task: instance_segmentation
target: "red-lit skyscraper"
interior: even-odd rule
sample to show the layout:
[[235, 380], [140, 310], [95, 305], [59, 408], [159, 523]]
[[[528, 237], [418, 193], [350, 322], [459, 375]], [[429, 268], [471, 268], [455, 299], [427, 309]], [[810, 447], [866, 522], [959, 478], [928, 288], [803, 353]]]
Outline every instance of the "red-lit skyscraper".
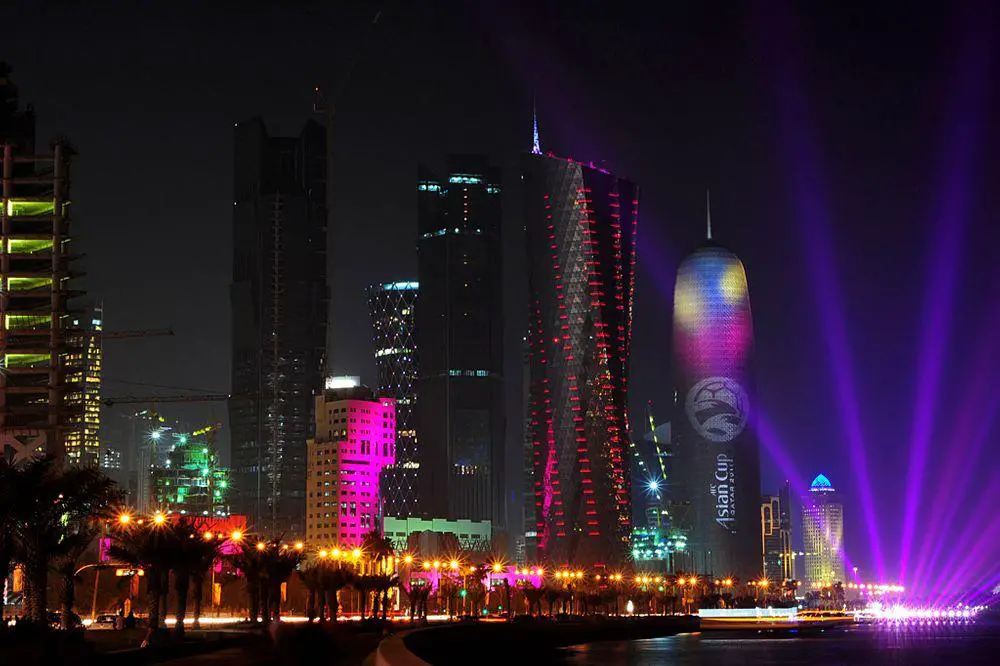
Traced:
[[636, 248], [635, 241], [638, 213], [638, 186], [595, 166], [536, 152], [524, 155], [522, 167], [525, 191], [525, 217], [529, 270], [529, 405], [528, 426], [533, 449], [532, 477], [535, 522], [525, 526], [541, 560], [582, 565], [624, 563], [631, 526], [627, 391]]

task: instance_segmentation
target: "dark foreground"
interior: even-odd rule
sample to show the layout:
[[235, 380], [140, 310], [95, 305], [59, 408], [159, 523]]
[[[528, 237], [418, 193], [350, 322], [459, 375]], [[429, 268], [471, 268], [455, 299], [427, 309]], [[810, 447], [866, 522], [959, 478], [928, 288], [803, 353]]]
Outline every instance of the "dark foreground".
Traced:
[[435, 666], [446, 666], [452, 664], [509, 664], [515, 666], [523, 664], [550, 663], [560, 657], [560, 648], [595, 641], [625, 641], [673, 635], [682, 632], [696, 631], [698, 627], [697, 617], [679, 617], [615, 618], [584, 618], [553, 621], [541, 618], [524, 618], [512, 623], [460, 623], [425, 629], [407, 634], [404, 640], [406, 647], [419, 658]]
[[1000, 626], [986, 624], [964, 626], [911, 627], [903, 628], [860, 626], [819, 637], [757, 637], [752, 635], [717, 637], [711, 634], [695, 634], [626, 642], [596, 643], [565, 648], [554, 662], [568, 666], [649, 666], [665, 664], [688, 666], [707, 664], [722, 666], [753, 664], [804, 664], [808, 666], [865, 666], [874, 665], [939, 666], [995, 665], [1000, 663]]

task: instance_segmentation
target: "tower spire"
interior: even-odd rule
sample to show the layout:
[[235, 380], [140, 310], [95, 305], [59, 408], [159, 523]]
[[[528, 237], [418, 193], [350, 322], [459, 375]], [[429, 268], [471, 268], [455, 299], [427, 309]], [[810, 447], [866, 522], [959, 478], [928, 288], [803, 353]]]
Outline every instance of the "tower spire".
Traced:
[[706, 228], [707, 234], [706, 236], [707, 240], [712, 240], [711, 210], [710, 190], [706, 189]]
[[537, 115], [537, 108], [533, 97], [533, 135], [532, 154], [541, 154]]

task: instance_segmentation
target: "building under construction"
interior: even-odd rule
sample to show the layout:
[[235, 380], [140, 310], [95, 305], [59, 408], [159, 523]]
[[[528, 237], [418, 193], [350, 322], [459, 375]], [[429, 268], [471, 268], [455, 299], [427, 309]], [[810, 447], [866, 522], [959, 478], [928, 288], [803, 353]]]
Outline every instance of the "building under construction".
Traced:
[[97, 449], [90, 460], [71, 433], [80, 428], [85, 408], [85, 363], [90, 328], [80, 326], [81, 312], [71, 301], [82, 293], [73, 287], [74, 272], [70, 230], [70, 167], [73, 151], [66, 142], [57, 140], [43, 153], [36, 152], [33, 110], [19, 108], [17, 88], [9, 81], [9, 66], [0, 62], [0, 173], [3, 177], [0, 204], [0, 317], [3, 326], [0, 341], [0, 451], [21, 460], [42, 450], [80, 462], [97, 462]]
[[188, 433], [173, 433], [162, 467], [156, 467], [152, 470], [151, 479], [155, 508], [168, 513], [219, 518], [229, 516], [229, 470], [219, 465], [219, 459], [213, 434], [221, 426], [213, 425]]
[[233, 206], [233, 282], [231, 288], [232, 328], [232, 395], [229, 406], [235, 509], [249, 516], [254, 528], [265, 533], [304, 534], [306, 507], [306, 440], [313, 434], [313, 392], [321, 389], [326, 347], [329, 288], [327, 281], [327, 133], [320, 124], [308, 120], [298, 137], [272, 136], [259, 118], [238, 124], [235, 133], [235, 168]]

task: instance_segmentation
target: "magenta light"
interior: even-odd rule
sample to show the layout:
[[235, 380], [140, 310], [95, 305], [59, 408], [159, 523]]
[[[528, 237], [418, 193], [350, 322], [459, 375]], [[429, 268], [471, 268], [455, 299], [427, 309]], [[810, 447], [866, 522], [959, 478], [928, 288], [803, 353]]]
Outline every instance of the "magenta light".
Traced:
[[[926, 287], [927, 305], [922, 323], [919, 351], [917, 360], [918, 373], [907, 479], [923, 481], [937, 406], [938, 392], [947, 344], [963, 243], [970, 213], [971, 185], [974, 179], [973, 167], [980, 142], [985, 96], [988, 88], [991, 35], [988, 21], [978, 12], [965, 11], [954, 37], [959, 45], [958, 59], [954, 64], [956, 74], [955, 90], [943, 98], [949, 101], [943, 149], [941, 194], [936, 205], [937, 230], [931, 246], [931, 269]], [[902, 537], [900, 549], [900, 572], [907, 575], [918, 514], [922, 506], [924, 483], [906, 483]]]
[[799, 36], [806, 33], [795, 20], [792, 3], [775, 3], [755, 16], [764, 60], [774, 74], [774, 88], [777, 100], [779, 134], [798, 218], [795, 225], [801, 234], [821, 325], [827, 347], [829, 364], [841, 412], [841, 418], [856, 484], [861, 498], [861, 511], [879, 579], [885, 579], [885, 570], [864, 438], [854, 384], [851, 359], [832, 254], [830, 209], [823, 183], [821, 151], [811, 127], [811, 115], [802, 64], [805, 60]]

